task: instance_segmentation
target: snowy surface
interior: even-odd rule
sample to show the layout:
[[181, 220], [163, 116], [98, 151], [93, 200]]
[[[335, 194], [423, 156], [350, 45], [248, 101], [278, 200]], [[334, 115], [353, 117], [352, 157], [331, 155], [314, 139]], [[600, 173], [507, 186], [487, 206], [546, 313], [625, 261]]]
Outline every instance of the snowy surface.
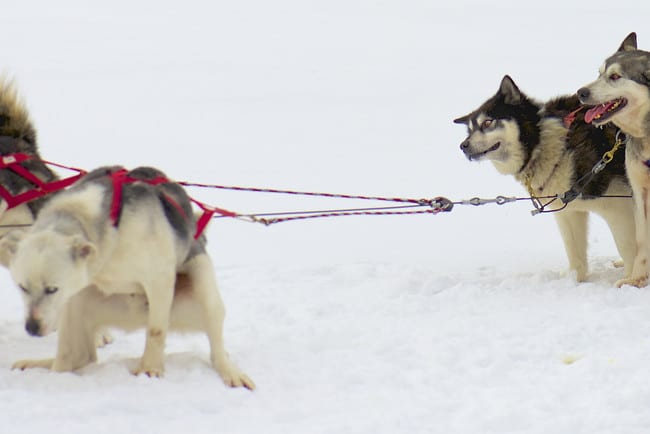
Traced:
[[[56, 336], [32, 339], [23, 330], [21, 299], [5, 271], [0, 271], [0, 431], [4, 433], [502, 433], [645, 433], [650, 432], [650, 292], [612, 286], [622, 273], [611, 265], [617, 257], [609, 234], [600, 220], [592, 221], [589, 282], [577, 285], [567, 272], [564, 252], [552, 216], [530, 217], [528, 203], [498, 207], [458, 207], [451, 214], [413, 217], [358, 217], [290, 223], [269, 227], [219, 219], [209, 229], [210, 247], [227, 307], [226, 344], [232, 358], [258, 383], [256, 392], [227, 389], [209, 366], [207, 340], [199, 334], [169, 338], [166, 376], [159, 380], [132, 377], [128, 370], [143, 352], [143, 333], [118, 334], [115, 343], [99, 351], [100, 362], [73, 374], [8, 370], [15, 359], [53, 356]], [[39, 130], [42, 155], [51, 160], [87, 168], [105, 164], [156, 165], [178, 180], [392, 196], [465, 198], [524, 194], [523, 189], [489, 165], [467, 163], [458, 148], [465, 131], [450, 120], [473, 109], [494, 92], [506, 72], [529, 94], [541, 99], [571, 92], [594, 78], [601, 63], [630, 31], [638, 31], [640, 47], [650, 48], [650, 33], [645, 33], [650, 6], [641, 2], [470, 2], [329, 0], [319, 2], [296, 0], [93, 2], [64, 0], [5, 4], [0, 19], [3, 69], [16, 78]], [[204, 201], [243, 212], [346, 206], [350, 203], [193, 190]]]

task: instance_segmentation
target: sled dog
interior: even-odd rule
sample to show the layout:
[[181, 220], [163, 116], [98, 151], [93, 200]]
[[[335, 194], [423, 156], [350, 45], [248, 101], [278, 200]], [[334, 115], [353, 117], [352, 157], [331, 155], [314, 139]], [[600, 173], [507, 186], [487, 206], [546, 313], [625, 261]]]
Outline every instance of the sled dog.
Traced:
[[[0, 77], [0, 159], [2, 159], [2, 168], [0, 168], [0, 187], [12, 195], [17, 195], [33, 188], [33, 184], [13, 171], [4, 167], [4, 159], [18, 153], [23, 153], [35, 157], [26, 161], [20, 164], [45, 183], [55, 180], [55, 175], [41, 160], [38, 149], [36, 133], [25, 104], [19, 96], [14, 82], [6, 77]], [[0, 237], [12, 237], [16, 226], [31, 224], [39, 210], [44, 204], [46, 196], [32, 201], [18, 205], [10, 209], [6, 200], [0, 198]], [[6, 265], [7, 259], [0, 255], [0, 263]]]
[[631, 275], [617, 282], [617, 287], [627, 284], [639, 287], [647, 285], [648, 279], [648, 241], [650, 218], [650, 53], [637, 49], [636, 33], [632, 33], [624, 39], [617, 52], [608, 58], [600, 68], [598, 79], [577, 91], [581, 103], [592, 106], [585, 114], [585, 121], [600, 126], [612, 123], [622, 130], [628, 137], [625, 156], [625, 165], [634, 196], [637, 254], [632, 269]]
[[[19, 96], [14, 82], [3, 76], [0, 80], [0, 188], [7, 194], [14, 197], [39, 188], [25, 177], [18, 173], [8, 165], [18, 153], [33, 157], [18, 164], [44, 183], [49, 183], [59, 179], [41, 159], [38, 148], [36, 131], [31, 121], [25, 104]], [[21, 237], [25, 227], [33, 223], [37, 214], [52, 193], [22, 203], [14, 204], [10, 207], [8, 201], [0, 198], [0, 244], [8, 243], [13, 244]], [[109, 333], [103, 331], [97, 335], [97, 345], [102, 346], [109, 343], [113, 340]], [[9, 259], [5, 250], [0, 245], [0, 264], [7, 266]]]
[[99, 328], [118, 327], [128, 330], [145, 327], [146, 331], [145, 349], [139, 364], [133, 372], [159, 378], [164, 372], [164, 348], [168, 329], [205, 331], [210, 341], [212, 365], [228, 386], [254, 388], [254, 383], [230, 361], [223, 344], [224, 307], [217, 286], [211, 261], [206, 251], [204, 237], [194, 238], [196, 221], [189, 198], [181, 186], [168, 180], [158, 169], [143, 167], [128, 172], [118, 167], [102, 167], [91, 172], [70, 188], [54, 196], [43, 206], [34, 224], [15, 245], [5, 245], [11, 256], [9, 268], [12, 277], [22, 291], [26, 307], [26, 329], [31, 335], [42, 336], [58, 328], [57, 350], [54, 359], [19, 361], [13, 367], [22, 369], [40, 367], [58, 371], [74, 371], [98, 360], [92, 338]]
[[[513, 176], [535, 197], [562, 196], [580, 179], [591, 172], [592, 168], [614, 144], [616, 130], [612, 127], [601, 129], [585, 124], [577, 96], [562, 96], [543, 103], [535, 101], [522, 92], [508, 75], [502, 78], [498, 91], [477, 109], [467, 115], [457, 118], [453, 122], [467, 125], [468, 135], [459, 147], [470, 161], [490, 160], [499, 173]], [[578, 281], [584, 281], [588, 273], [587, 249], [588, 233], [588, 215], [591, 211], [602, 217], [609, 226], [625, 268], [625, 277], [630, 275], [635, 254], [635, 238], [633, 224], [633, 202], [628, 198], [602, 198], [601, 195], [630, 195], [630, 189], [625, 176], [623, 152], [618, 152], [609, 164], [581, 189], [582, 194], [562, 209], [563, 203], [558, 198], [548, 206], [554, 213], [569, 261], [569, 266]]]

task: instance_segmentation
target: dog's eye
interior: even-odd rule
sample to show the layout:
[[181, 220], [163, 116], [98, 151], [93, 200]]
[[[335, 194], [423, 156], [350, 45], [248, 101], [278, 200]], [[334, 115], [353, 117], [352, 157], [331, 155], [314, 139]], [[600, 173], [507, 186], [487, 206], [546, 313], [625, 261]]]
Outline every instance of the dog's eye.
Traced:
[[610, 80], [615, 81], [621, 78], [621, 76], [620, 75], [616, 73], [612, 73], [609, 77]]
[[58, 287], [47, 287], [44, 289], [44, 293], [47, 295], [51, 295], [57, 292], [58, 291]]
[[481, 127], [482, 129], [486, 129], [490, 127], [492, 124], [493, 120], [491, 119], [487, 119], [482, 122]]

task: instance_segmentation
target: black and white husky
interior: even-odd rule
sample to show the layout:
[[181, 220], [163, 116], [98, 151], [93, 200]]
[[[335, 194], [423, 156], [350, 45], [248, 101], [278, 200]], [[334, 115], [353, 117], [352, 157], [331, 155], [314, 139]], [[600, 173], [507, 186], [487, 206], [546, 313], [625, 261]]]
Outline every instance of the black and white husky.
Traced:
[[[38, 149], [36, 131], [32, 123], [24, 101], [19, 96], [15, 84], [4, 76], [0, 81], [0, 158], [4, 164], [4, 159], [19, 153], [35, 157], [20, 164], [43, 182], [50, 182], [55, 179], [55, 175], [41, 160]], [[11, 208], [6, 200], [0, 198], [0, 237], [12, 231], [15, 225], [26, 225], [32, 223], [37, 213], [47, 198], [42, 197], [35, 200], [23, 203]], [[14, 196], [34, 188], [34, 184], [10, 169], [3, 164], [0, 170], [0, 187], [8, 194]], [[0, 263], [7, 262], [0, 257]]]
[[49, 199], [40, 211], [34, 224], [16, 245], [6, 243], [2, 246], [11, 253], [9, 271], [22, 292], [26, 307], [26, 329], [31, 335], [42, 336], [58, 328], [58, 344], [55, 359], [20, 361], [14, 366], [21, 369], [39, 367], [59, 371], [77, 370], [96, 360], [94, 337], [99, 328], [118, 327], [125, 329], [146, 328], [146, 339], [144, 353], [134, 373], [157, 377], [163, 374], [165, 340], [169, 329], [205, 331], [209, 339], [212, 365], [227, 385], [254, 388], [254, 383], [230, 361], [223, 344], [224, 307], [217, 286], [211, 260], [206, 252], [204, 237], [195, 238], [196, 218], [192, 211], [190, 200], [181, 186], [169, 180], [157, 169], [139, 168], [129, 172], [116, 167], [106, 167], [92, 171], [73, 186]]
[[[538, 197], [562, 195], [571, 189], [575, 182], [591, 172], [592, 168], [613, 145], [616, 132], [614, 128], [601, 129], [585, 124], [577, 96], [564, 96], [542, 103], [532, 100], [521, 91], [509, 76], [504, 76], [496, 94], [470, 114], [453, 120], [468, 127], [468, 137], [461, 143], [461, 149], [470, 161], [490, 160], [500, 173], [513, 176], [528, 189], [529, 194]], [[629, 276], [636, 251], [633, 221], [633, 202], [627, 198], [598, 198], [603, 195], [630, 195], [630, 189], [625, 176], [623, 152], [618, 152], [603, 171], [599, 172], [583, 188], [579, 197], [560, 210], [565, 205], [559, 200], [552, 202], [548, 208], [558, 210], [554, 213], [564, 244], [571, 269], [578, 281], [585, 281], [588, 272], [587, 251], [588, 229], [588, 213], [593, 212], [601, 216], [608, 224], [625, 267], [625, 276]]]
[[632, 33], [624, 39], [617, 52], [608, 58], [600, 68], [598, 79], [577, 91], [582, 103], [593, 106], [585, 115], [585, 120], [596, 125], [605, 125], [611, 122], [623, 131], [629, 138], [626, 148], [625, 163], [634, 198], [637, 247], [638, 252], [630, 276], [617, 282], [618, 287], [627, 284], [640, 287], [648, 284], [648, 255], [650, 227], [650, 52], [637, 49], [636, 33]]

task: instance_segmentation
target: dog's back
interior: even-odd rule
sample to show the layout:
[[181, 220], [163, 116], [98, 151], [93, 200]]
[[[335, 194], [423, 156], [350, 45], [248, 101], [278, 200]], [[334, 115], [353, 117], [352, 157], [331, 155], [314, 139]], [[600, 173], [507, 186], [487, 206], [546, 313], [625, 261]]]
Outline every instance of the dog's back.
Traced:
[[[160, 170], [150, 167], [141, 167], [125, 172], [121, 166], [105, 166], [91, 171], [67, 192], [61, 196], [73, 196], [84, 191], [88, 187], [94, 185], [101, 186], [103, 190], [102, 197], [95, 199], [100, 201], [100, 214], [96, 219], [95, 224], [101, 226], [112, 225], [119, 229], [122, 223], [133, 218], [138, 219], [156, 218], [153, 214], [156, 205], [160, 206], [177, 242], [179, 251], [187, 252], [180, 261], [184, 262], [205, 251], [205, 237], [194, 239], [196, 221], [189, 196], [180, 185], [167, 179], [166, 175]], [[55, 202], [54, 207], [59, 207]]]

